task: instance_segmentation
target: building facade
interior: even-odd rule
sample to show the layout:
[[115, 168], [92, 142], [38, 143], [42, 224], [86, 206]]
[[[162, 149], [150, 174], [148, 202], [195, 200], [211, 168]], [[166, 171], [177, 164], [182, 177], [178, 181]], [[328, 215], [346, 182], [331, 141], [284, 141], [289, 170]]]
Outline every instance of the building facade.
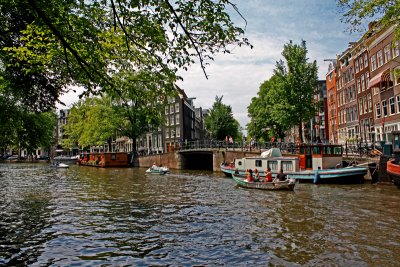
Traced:
[[[376, 24], [370, 23], [368, 32], [356, 43], [351, 43], [348, 49], [337, 57], [337, 63], [334, 69], [329, 69], [326, 76], [327, 84], [329, 114], [328, 118], [331, 128], [329, 132], [329, 141], [333, 143], [344, 143], [350, 140], [370, 144], [378, 141], [391, 142], [392, 138], [391, 131], [400, 130], [400, 76], [395, 74], [400, 65], [399, 41], [394, 39], [394, 27], [383, 28]], [[336, 84], [336, 104], [334, 100], [335, 92], [331, 87]], [[334, 111], [335, 107], [337, 116], [336, 120]], [[337, 125], [337, 130], [333, 128]]]

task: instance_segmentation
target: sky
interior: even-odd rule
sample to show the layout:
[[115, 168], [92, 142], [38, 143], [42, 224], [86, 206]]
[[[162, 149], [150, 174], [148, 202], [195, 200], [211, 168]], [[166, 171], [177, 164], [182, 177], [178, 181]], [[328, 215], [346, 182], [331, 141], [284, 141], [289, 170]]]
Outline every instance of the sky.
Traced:
[[[232, 47], [232, 54], [217, 54], [206, 68], [208, 80], [205, 76], [199, 64], [192, 65], [188, 71], [179, 71], [184, 80], [176, 84], [185, 91], [188, 97], [196, 98], [193, 105], [206, 109], [211, 108], [216, 96], [223, 96], [222, 102], [232, 107], [233, 115], [244, 129], [250, 120], [247, 114], [247, 110], [252, 98], [257, 96], [260, 85], [271, 77], [277, 61], [284, 58], [281, 54], [284, 45], [291, 40], [296, 44], [300, 44], [303, 39], [307, 44], [309, 62], [316, 60], [319, 69], [318, 73], [319, 79], [325, 80], [329, 63], [323, 59], [333, 59], [347, 48], [349, 42], [356, 41], [360, 38], [360, 33], [352, 34], [348, 31], [349, 26], [340, 21], [341, 16], [335, 0], [233, 0], [242, 15], [246, 19], [247, 23], [231, 10], [232, 18], [237, 25], [245, 29], [245, 35], [254, 47]], [[78, 100], [76, 94], [70, 93], [60, 98], [67, 106]]]

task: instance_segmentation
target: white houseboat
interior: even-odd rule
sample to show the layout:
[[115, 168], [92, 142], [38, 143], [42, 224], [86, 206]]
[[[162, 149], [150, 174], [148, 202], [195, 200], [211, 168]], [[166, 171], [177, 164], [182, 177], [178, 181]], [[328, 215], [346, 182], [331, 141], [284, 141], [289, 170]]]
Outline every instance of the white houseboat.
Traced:
[[300, 145], [298, 148], [298, 154], [294, 156], [282, 156], [279, 150], [275, 149], [265, 152], [260, 157], [247, 157], [239, 159], [235, 159], [234, 163], [221, 165], [221, 170], [228, 175], [235, 173], [244, 174], [247, 169], [257, 169], [262, 177], [269, 167], [275, 177], [280, 169], [291, 178], [301, 182], [326, 183], [360, 183], [364, 181], [364, 177], [368, 170], [368, 168], [352, 166], [344, 167], [342, 154], [343, 150], [341, 145], [320, 145]]

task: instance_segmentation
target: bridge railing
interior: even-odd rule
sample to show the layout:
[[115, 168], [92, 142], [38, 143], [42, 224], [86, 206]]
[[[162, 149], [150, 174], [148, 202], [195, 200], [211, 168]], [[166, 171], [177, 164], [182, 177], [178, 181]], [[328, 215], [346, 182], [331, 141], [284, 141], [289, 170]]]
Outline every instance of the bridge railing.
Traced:
[[[194, 141], [190, 141], [181, 143], [175, 148], [176, 151], [194, 150], [205, 149], [219, 149], [243, 151], [253, 151], [260, 152], [267, 149], [274, 148], [279, 148], [283, 154], [298, 154], [298, 145], [293, 142], [286, 143], [282, 142], [256, 142], [249, 144], [248, 142], [244, 142], [240, 141], [231, 143], [219, 140], [198, 140]], [[369, 157], [373, 157], [379, 154], [378, 152], [383, 150], [378, 147], [367, 144], [360, 143], [351, 145], [347, 143], [343, 145], [344, 155], [349, 156]]]
[[255, 151], [260, 152], [261, 150], [268, 149], [275, 147], [280, 149], [283, 153], [288, 153], [295, 154], [298, 152], [298, 148], [297, 144], [293, 143], [285, 143], [273, 142], [275, 143], [267, 142], [256, 142], [249, 144], [248, 142], [244, 142], [238, 141], [240, 142], [226, 143], [225, 141], [215, 140], [197, 140], [195, 141], [191, 141], [180, 143], [179, 146], [175, 147], [175, 151], [195, 150], [204, 149], [223, 149], [227, 150], [250, 151]]

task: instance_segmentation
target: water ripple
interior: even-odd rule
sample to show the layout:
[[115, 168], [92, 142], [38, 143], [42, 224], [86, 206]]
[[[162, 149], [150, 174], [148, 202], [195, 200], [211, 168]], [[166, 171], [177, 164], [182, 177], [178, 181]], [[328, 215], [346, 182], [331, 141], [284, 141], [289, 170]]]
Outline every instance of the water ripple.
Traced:
[[235, 186], [232, 180], [213, 173], [189, 172], [177, 172], [164, 176], [145, 175], [144, 169], [101, 169], [73, 166], [63, 170], [52, 169], [44, 164], [0, 164], [0, 261], [0, 265], [21, 266], [237, 266], [396, 266], [400, 259], [400, 191], [393, 186], [359, 185], [325, 185], [297, 184], [294, 192], [267, 192], [242, 189]]

